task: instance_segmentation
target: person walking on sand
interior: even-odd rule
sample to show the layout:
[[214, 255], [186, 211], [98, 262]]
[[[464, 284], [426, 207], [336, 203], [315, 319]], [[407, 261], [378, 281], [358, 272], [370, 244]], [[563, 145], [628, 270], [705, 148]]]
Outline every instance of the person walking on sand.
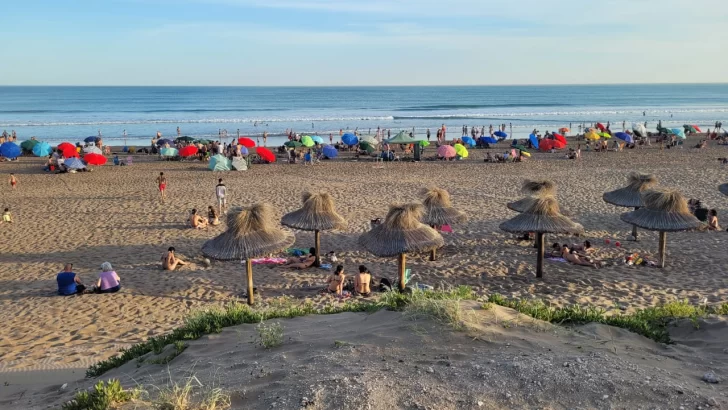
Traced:
[[159, 176], [156, 179], [157, 185], [158, 183], [158, 188], [160, 193], [160, 197], [163, 203], [166, 199], [166, 195], [167, 179], [163, 172], [160, 172]]
[[16, 189], [16, 188], [18, 181], [16, 177], [15, 177], [13, 173], [10, 173], [9, 182], [12, 190]]
[[215, 190], [215, 194], [217, 199], [218, 207], [219, 214], [222, 215], [224, 211], [227, 207], [226, 197], [227, 193], [227, 189], [223, 182], [222, 178], [219, 178]]

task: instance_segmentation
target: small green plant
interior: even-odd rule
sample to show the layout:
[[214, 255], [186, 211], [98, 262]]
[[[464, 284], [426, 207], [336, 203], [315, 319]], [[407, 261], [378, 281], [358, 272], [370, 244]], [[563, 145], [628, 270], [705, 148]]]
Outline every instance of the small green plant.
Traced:
[[270, 349], [279, 346], [283, 344], [283, 325], [279, 322], [262, 322], [257, 325], [258, 337], [256, 340], [256, 344], [266, 349]]
[[489, 310], [492, 309], [493, 305], [493, 303], [489, 302], [485, 302], [481, 304], [481, 309], [485, 310]]
[[62, 410], [105, 410], [110, 408], [115, 405], [127, 402], [137, 397], [139, 393], [137, 390], [128, 391], [123, 389], [119, 381], [113, 378], [107, 382], [99, 381], [91, 391], [81, 391], [70, 401], [62, 405]]
[[353, 346], [351, 343], [345, 341], [335, 340], [334, 342], [334, 346], [335, 348], [339, 348]]
[[167, 364], [182, 353], [188, 346], [181, 341], [176, 341], [173, 343], [174, 347], [174, 351], [170, 354], [164, 357], [150, 360], [149, 359], [148, 363], [153, 364], [158, 364], [163, 365]]
[[430, 319], [434, 321], [451, 327], [455, 329], [462, 329], [464, 326], [463, 314], [459, 300], [443, 299], [438, 299], [416, 298], [406, 305], [403, 311], [406, 317], [412, 320]]
[[193, 375], [182, 384], [171, 382], [165, 388], [159, 389], [159, 393], [157, 398], [154, 403], [155, 407], [160, 410], [223, 410], [229, 408], [231, 404], [230, 396], [220, 388], [203, 386], [197, 377]]

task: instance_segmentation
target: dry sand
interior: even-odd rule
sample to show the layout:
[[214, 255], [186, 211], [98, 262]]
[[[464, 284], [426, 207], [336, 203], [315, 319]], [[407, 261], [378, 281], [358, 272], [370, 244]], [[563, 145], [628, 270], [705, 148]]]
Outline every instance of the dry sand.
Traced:
[[[688, 321], [673, 329], [673, 337], [682, 344], [663, 346], [619, 328], [593, 324], [571, 329], [543, 323], [498, 306], [483, 311], [476, 303], [462, 303], [468, 330], [458, 332], [427, 320], [384, 310], [371, 315], [350, 313], [283, 320], [283, 344], [267, 350], [256, 344], [257, 332], [255, 325], [241, 325], [189, 343], [189, 347], [167, 365], [152, 363], [171, 354], [171, 349], [148, 355], [107, 373], [104, 378], [118, 378], [126, 388], [140, 388], [148, 393], [123, 409], [148, 408], [161, 391], [192, 381], [195, 401], [217, 387], [229, 393], [233, 409], [438, 409], [695, 409], [720, 408], [728, 403], [725, 388], [720, 384], [707, 384], [700, 379], [708, 369], [722, 375], [728, 368], [728, 356], [721, 341], [728, 339], [728, 321], [713, 318], [700, 323], [699, 330]], [[76, 390], [89, 388], [95, 381], [74, 379], [52, 381], [41, 388], [31, 382], [15, 382], [4, 390], [14, 392], [0, 396], [0, 406], [31, 409], [57, 406], [72, 397]], [[705, 345], [697, 340], [713, 340]]]
[[[124, 347], [177, 327], [188, 310], [237, 298], [245, 292], [242, 265], [234, 262], [216, 262], [205, 268], [199, 251], [203, 242], [224, 230], [222, 226], [197, 231], [184, 227], [189, 210], [214, 204], [214, 187], [221, 176], [230, 189], [232, 205], [246, 205], [260, 201], [270, 202], [280, 215], [298, 208], [302, 190], [326, 190], [334, 196], [339, 213], [349, 220], [349, 231], [322, 234], [322, 252], [335, 251], [349, 273], [364, 262], [376, 276], [396, 276], [396, 260], [375, 258], [357, 246], [357, 236], [369, 228], [370, 219], [385, 216], [389, 203], [416, 200], [418, 190], [432, 182], [451, 191], [454, 205], [466, 211], [471, 220], [445, 236], [446, 244], [435, 263], [422, 254], [407, 259], [418, 281], [434, 285], [441, 283], [474, 285], [484, 293], [497, 292], [510, 297], [541, 298], [559, 305], [574, 303], [598, 305], [608, 309], [645, 307], [677, 299], [711, 303], [728, 301], [726, 232], [697, 232], [668, 234], [668, 267], [664, 269], [625, 266], [619, 261], [628, 251], [652, 255], [657, 249], [657, 234], [642, 231], [640, 243], [626, 241], [631, 227], [618, 220], [623, 209], [602, 202], [602, 192], [625, 186], [627, 173], [632, 170], [656, 173], [661, 186], [680, 189], [687, 197], [700, 198], [726, 222], [726, 199], [716, 188], [728, 180], [728, 172], [716, 160], [726, 156], [728, 147], [714, 146], [704, 150], [687, 148], [660, 151], [654, 144], [650, 149], [602, 153], [584, 152], [582, 161], [565, 160], [562, 154], [536, 154], [529, 162], [520, 164], [483, 164], [484, 151], [472, 150], [470, 160], [459, 162], [393, 163], [381, 167], [369, 161], [332, 161], [313, 166], [275, 164], [254, 166], [249, 172], [212, 173], [201, 163], [158, 161], [151, 157], [138, 157], [130, 167], [102, 166], [89, 173], [53, 175], [40, 172], [41, 160], [26, 157], [15, 163], [0, 162], [0, 176], [14, 172], [20, 181], [17, 190], [11, 192], [7, 183], [1, 187], [0, 207], [12, 208], [15, 224], [0, 224], [0, 308], [4, 314], [4, 330], [0, 335], [0, 371], [19, 370], [84, 368]], [[558, 182], [558, 199], [586, 229], [586, 237], [600, 248], [597, 255], [611, 263], [600, 270], [547, 261], [544, 280], [534, 278], [535, 249], [498, 229], [500, 222], [514, 215], [504, 203], [520, 198], [519, 188], [523, 178], [551, 178]], [[337, 303], [315, 291], [325, 282], [326, 270], [290, 271], [279, 267], [255, 266], [253, 275], [263, 297], [286, 295], [313, 299], [317, 304]], [[103, 261], [111, 261], [122, 280], [123, 291], [113, 295], [56, 296], [55, 274], [69, 261], [87, 284], [95, 280]], [[159, 269], [160, 256], [169, 245], [195, 263], [173, 273]], [[154, 180], [160, 170], [169, 176], [168, 202], [160, 203]], [[311, 247], [314, 235], [296, 231], [296, 247]], [[571, 242], [579, 239], [565, 237], [547, 240]], [[604, 245], [604, 238], [612, 238], [612, 245]], [[621, 240], [622, 248], [614, 247], [614, 240]]]

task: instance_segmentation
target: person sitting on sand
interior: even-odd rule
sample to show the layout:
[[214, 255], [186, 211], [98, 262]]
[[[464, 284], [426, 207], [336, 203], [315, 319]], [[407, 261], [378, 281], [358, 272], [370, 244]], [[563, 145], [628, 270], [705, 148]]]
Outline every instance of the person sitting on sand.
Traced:
[[356, 295], [365, 296], [363, 297], [369, 296], [371, 292], [370, 288], [371, 280], [371, 275], [365, 265], [359, 265], [359, 273], [354, 276], [354, 292]]
[[338, 265], [334, 273], [327, 279], [328, 287], [327, 289], [328, 293], [339, 295], [342, 295], [343, 291], [343, 287], [345, 280], [345, 276], [344, 269], [342, 265]]
[[572, 244], [571, 246], [571, 250], [575, 251], [576, 253], [580, 255], [584, 255], [595, 252], [597, 250], [596, 249], [592, 247], [590, 241], [586, 240], [581, 244]]
[[104, 262], [101, 266], [102, 273], [99, 274], [99, 278], [94, 289], [94, 293], [114, 293], [120, 291], [120, 279], [117, 273], [113, 269], [109, 262]]
[[721, 230], [718, 219], [717, 215], [717, 211], [715, 209], [711, 209], [708, 214], [708, 230], [719, 231]]
[[11, 223], [13, 222], [11, 213], [9, 208], [5, 208], [3, 213], [2, 216], [2, 220], [0, 220], [0, 223], [4, 222]]
[[77, 274], [72, 271], [73, 266], [71, 263], [67, 263], [64, 267], [63, 271], [57, 274], [58, 294], [64, 296], [78, 294], [82, 294], [86, 288], [81, 281]]
[[316, 249], [312, 247], [309, 250], [309, 254], [301, 257], [293, 257], [288, 259], [286, 263], [281, 266], [295, 269], [306, 269], [310, 267], [314, 264], [316, 258], [315, 257]]
[[[553, 243], [551, 253], [551, 257], [558, 258], [562, 256], [562, 248], [560, 244], [558, 243]], [[527, 238], [525, 239], [529, 239], [531, 238]]]
[[175, 247], [169, 247], [167, 252], [163, 255], [162, 260], [162, 266], [164, 270], [174, 271], [177, 266], [183, 266], [188, 264], [175, 256]]
[[219, 217], [217, 213], [217, 212], [213, 206], [209, 206], [208, 209], [208, 224], [214, 226], [216, 226], [220, 224]]
[[581, 258], [575, 251], [570, 250], [566, 243], [562, 247], [562, 253], [561, 257], [569, 262], [573, 264], [584, 266], [590, 266], [598, 269], [598, 264], [586, 260]]
[[197, 210], [192, 208], [191, 212], [189, 222], [192, 228], [199, 229], [203, 229], [207, 227], [207, 221], [203, 218], [197, 214]]

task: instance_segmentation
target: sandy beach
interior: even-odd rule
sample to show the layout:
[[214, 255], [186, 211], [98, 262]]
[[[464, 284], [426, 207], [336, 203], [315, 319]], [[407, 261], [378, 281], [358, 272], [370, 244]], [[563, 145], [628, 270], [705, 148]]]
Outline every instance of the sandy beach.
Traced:
[[[212, 173], [201, 163], [160, 161], [151, 156], [137, 156], [132, 167], [101, 166], [88, 173], [54, 175], [41, 172], [42, 162], [35, 157], [0, 163], [0, 175], [15, 173], [20, 183], [14, 192], [3, 179], [1, 206], [11, 208], [15, 223], [0, 225], [0, 309], [5, 313], [4, 330], [0, 335], [0, 372], [24, 370], [84, 368], [115, 353], [121, 348], [175, 328], [189, 310], [238, 298], [245, 292], [244, 267], [238, 262], [215, 262], [205, 268], [200, 250], [203, 243], [223, 231], [224, 225], [197, 231], [184, 226], [189, 210], [214, 205], [214, 187], [221, 176], [228, 187], [232, 206], [268, 201], [280, 216], [299, 207], [303, 190], [330, 192], [340, 213], [349, 221], [348, 231], [322, 234], [322, 254], [333, 250], [350, 274], [360, 264], [366, 264], [376, 277], [396, 275], [396, 260], [375, 258], [356, 245], [359, 234], [369, 229], [369, 220], [384, 216], [390, 203], [416, 201], [420, 189], [433, 183], [450, 191], [454, 205], [469, 214], [469, 221], [445, 236], [446, 245], [437, 262], [429, 262], [426, 255], [411, 255], [408, 263], [418, 282], [429, 284], [472, 285], [484, 294], [497, 292], [509, 297], [539, 298], [558, 305], [577, 303], [628, 310], [680, 299], [711, 304], [728, 301], [727, 232], [687, 232], [668, 235], [668, 266], [664, 269], [627, 266], [621, 260], [628, 252], [656, 255], [657, 233], [641, 232], [640, 242], [626, 241], [632, 228], [618, 219], [623, 210], [603, 202], [601, 193], [625, 186], [628, 171], [654, 172], [661, 186], [679, 189], [687, 198], [699, 198], [726, 223], [728, 199], [718, 192], [717, 186], [728, 181], [728, 173], [716, 159], [726, 156], [726, 147], [713, 145], [703, 150], [688, 148], [696, 143], [691, 138], [682, 149], [660, 150], [654, 143], [651, 148], [602, 153], [584, 152], [582, 160], [565, 160], [562, 154], [535, 153], [529, 162], [517, 164], [483, 164], [484, 150], [473, 150], [467, 161], [376, 164], [368, 161], [338, 160], [311, 166], [279, 164], [255, 166], [247, 172]], [[535, 252], [532, 245], [498, 229], [498, 224], [514, 215], [504, 204], [523, 196], [519, 191], [523, 178], [550, 178], [558, 183], [558, 199], [586, 229], [586, 238], [598, 247], [597, 255], [608, 263], [599, 270], [547, 260], [545, 278], [535, 278]], [[280, 267], [254, 266], [254, 278], [263, 299], [283, 295], [312, 300], [319, 305], [342, 302], [317, 293], [329, 272], [322, 270], [290, 271]], [[68, 261], [86, 284], [94, 282], [104, 261], [110, 262], [122, 279], [122, 292], [111, 295], [56, 296], [55, 276]], [[193, 264], [173, 272], [161, 271], [160, 258], [169, 245]], [[161, 170], [169, 177], [168, 202], [160, 203], [154, 180]], [[312, 247], [313, 233], [296, 232], [296, 248]], [[579, 239], [560, 237], [558, 242], [573, 242]]]

